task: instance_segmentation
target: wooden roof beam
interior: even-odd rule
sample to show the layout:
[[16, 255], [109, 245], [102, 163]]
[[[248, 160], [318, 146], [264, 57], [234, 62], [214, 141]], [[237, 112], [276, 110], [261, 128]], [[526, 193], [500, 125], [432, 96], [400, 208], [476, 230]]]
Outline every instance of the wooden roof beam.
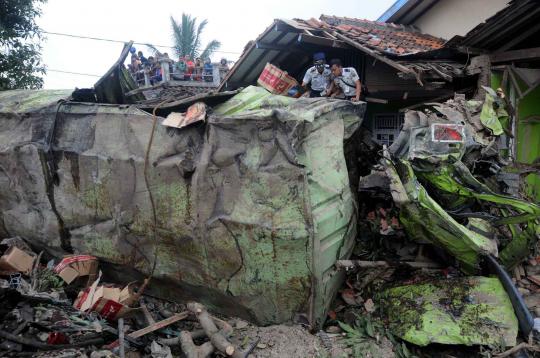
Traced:
[[418, 73], [413, 70], [398, 63], [380, 54], [341, 34], [337, 32], [333, 32], [332, 34], [341, 40], [360, 50], [365, 53], [390, 66], [405, 74], [410, 74], [414, 75], [419, 85], [423, 86], [423, 84], [419, 77]]
[[513, 61], [526, 60], [540, 59], [540, 47], [535, 47], [537, 48], [532, 48], [517, 50], [495, 53], [490, 55], [490, 61], [493, 63], [509, 62]]
[[300, 33], [297, 40], [300, 43], [305, 43], [312, 44], [320, 46], [347, 49], [351, 49], [351, 46], [346, 43], [342, 41], [324, 37], [311, 35], [303, 33]]

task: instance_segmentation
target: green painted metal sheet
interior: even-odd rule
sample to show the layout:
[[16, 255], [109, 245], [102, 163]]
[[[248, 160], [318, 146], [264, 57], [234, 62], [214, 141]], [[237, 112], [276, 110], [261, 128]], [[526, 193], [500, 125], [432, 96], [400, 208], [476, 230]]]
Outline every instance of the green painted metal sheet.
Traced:
[[452, 279], [434, 280], [428, 283], [407, 285], [388, 289], [379, 296], [381, 306], [389, 321], [389, 326], [394, 334], [409, 342], [422, 346], [432, 343], [474, 345], [498, 345], [515, 346], [518, 329], [518, 323], [510, 300], [498, 278], [494, 277], [466, 277]]

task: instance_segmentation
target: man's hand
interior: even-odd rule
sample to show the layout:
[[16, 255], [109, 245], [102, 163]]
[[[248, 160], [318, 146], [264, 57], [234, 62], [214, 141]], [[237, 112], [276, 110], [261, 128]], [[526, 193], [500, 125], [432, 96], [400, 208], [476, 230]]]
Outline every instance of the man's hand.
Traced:
[[358, 102], [359, 100], [359, 98], [353, 97], [352, 99], [351, 97], [351, 102]]

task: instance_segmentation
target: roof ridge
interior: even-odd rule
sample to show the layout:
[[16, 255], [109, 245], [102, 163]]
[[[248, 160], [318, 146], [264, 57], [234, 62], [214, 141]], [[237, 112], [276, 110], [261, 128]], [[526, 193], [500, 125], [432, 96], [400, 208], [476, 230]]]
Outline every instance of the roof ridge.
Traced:
[[355, 21], [366, 22], [383, 26], [388, 27], [395, 27], [408, 28], [401, 24], [392, 23], [388, 22], [384, 22], [362, 18], [352, 18], [344, 16], [340, 16], [330, 15], [321, 14], [319, 18], [319, 21], [324, 21], [322, 17], [331, 17], [337, 19], [342, 19], [346, 20]]

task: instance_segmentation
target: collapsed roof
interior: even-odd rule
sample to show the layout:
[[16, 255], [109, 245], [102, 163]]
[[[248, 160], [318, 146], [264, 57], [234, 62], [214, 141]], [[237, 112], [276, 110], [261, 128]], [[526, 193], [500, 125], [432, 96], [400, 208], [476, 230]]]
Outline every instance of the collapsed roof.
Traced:
[[452, 54], [443, 60], [437, 60], [432, 58], [428, 61], [420, 61], [424, 54], [444, 50], [445, 40], [420, 32], [414, 28], [401, 25], [351, 18], [322, 15], [319, 20], [313, 19], [276, 20], [254, 41], [247, 46], [243, 54], [221, 84], [219, 90], [235, 88], [243, 85], [255, 83], [266, 63], [286, 63], [289, 73], [295, 73], [306, 67], [311, 61], [311, 56], [314, 51], [323, 49], [332, 55], [348, 61], [351, 50], [358, 51], [393, 68], [401, 78], [415, 79], [419, 85], [424, 85], [424, 77], [450, 82], [455, 77], [463, 76], [463, 64], [455, 60], [456, 55]]

